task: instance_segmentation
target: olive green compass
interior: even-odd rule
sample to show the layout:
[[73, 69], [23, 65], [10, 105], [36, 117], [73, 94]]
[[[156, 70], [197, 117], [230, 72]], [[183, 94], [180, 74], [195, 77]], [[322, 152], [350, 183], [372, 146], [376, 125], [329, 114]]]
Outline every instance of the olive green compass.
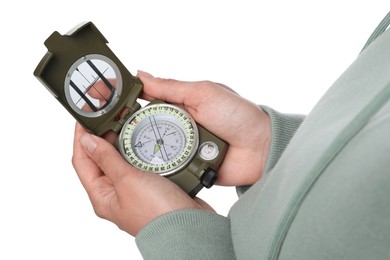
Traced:
[[113, 131], [119, 134], [116, 143], [117, 148], [125, 159], [132, 165], [141, 170], [158, 174], [167, 178], [174, 182], [191, 196], [195, 196], [203, 187], [210, 188], [215, 182], [218, 176], [217, 170], [223, 160], [228, 148], [228, 144], [195, 122], [183, 108], [155, 99], [143, 108], [137, 101], [142, 90], [143, 86], [140, 80], [129, 72], [107, 45], [108, 42], [91, 21], [79, 25], [64, 35], [54, 31], [45, 42], [48, 51], [35, 69], [34, 74], [41, 82], [73, 116], [81, 125], [94, 134], [101, 136], [109, 131]]

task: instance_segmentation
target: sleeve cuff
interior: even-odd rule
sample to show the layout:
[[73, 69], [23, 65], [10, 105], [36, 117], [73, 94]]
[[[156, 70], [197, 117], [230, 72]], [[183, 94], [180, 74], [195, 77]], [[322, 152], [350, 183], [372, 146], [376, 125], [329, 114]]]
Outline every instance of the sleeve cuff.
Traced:
[[[274, 167], [287, 146], [293, 136], [303, 121], [305, 117], [304, 115], [292, 114], [283, 114], [276, 111], [266, 106], [261, 105], [262, 110], [268, 114], [271, 120], [271, 143], [265, 167], [262, 174], [266, 174], [271, 171]], [[237, 188], [237, 192], [239, 196], [246, 192], [251, 186], [241, 186]]]
[[272, 170], [275, 165], [284, 151], [291, 139], [303, 121], [306, 116], [294, 114], [283, 114], [276, 111], [266, 106], [261, 106], [264, 112], [268, 114], [271, 120], [271, 133], [272, 133], [270, 149], [264, 171], [265, 174]]
[[201, 210], [179, 210], [164, 215], [157, 218], [143, 228], [136, 237], [136, 243], [144, 259], [167, 259], [171, 260], [176, 259], [235, 259], [231, 236], [230, 225], [230, 220], [226, 217], [214, 213]]

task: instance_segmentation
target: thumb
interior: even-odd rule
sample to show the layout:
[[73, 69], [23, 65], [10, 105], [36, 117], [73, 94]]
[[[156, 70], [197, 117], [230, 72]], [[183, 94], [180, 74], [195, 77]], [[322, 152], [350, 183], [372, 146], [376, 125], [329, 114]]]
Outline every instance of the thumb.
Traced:
[[172, 103], [190, 105], [193, 97], [196, 96], [196, 82], [178, 81], [179, 80], [169, 79], [157, 78], [146, 72], [138, 71], [137, 75], [142, 82], [144, 86], [143, 90], [145, 94], [149, 96], [151, 99], [155, 98], [163, 100]]
[[113, 145], [104, 139], [94, 135], [84, 132], [80, 137], [80, 141], [81, 145], [92, 161], [94, 161], [97, 165], [105, 174], [114, 183], [123, 177], [126, 173], [128, 174], [130, 170], [136, 171], [136, 169], [132, 167], [128, 164], [114, 147]]

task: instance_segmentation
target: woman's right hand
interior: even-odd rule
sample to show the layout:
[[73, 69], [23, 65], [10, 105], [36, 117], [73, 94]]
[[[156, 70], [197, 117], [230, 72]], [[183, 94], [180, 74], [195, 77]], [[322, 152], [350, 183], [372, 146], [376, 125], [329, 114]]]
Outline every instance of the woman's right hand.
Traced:
[[229, 143], [229, 148], [225, 158], [219, 170], [219, 178], [216, 184], [230, 186], [250, 185], [256, 182], [261, 177], [267, 157], [270, 144], [271, 128], [270, 120], [267, 114], [258, 106], [240, 96], [224, 85], [208, 81], [192, 82], [186, 82], [169, 79], [156, 78], [145, 72], [140, 71], [137, 76], [140, 78], [144, 85], [142, 97], [147, 100], [151, 100], [157, 98], [175, 104], [183, 106], [191, 114], [195, 121], [225, 141]]

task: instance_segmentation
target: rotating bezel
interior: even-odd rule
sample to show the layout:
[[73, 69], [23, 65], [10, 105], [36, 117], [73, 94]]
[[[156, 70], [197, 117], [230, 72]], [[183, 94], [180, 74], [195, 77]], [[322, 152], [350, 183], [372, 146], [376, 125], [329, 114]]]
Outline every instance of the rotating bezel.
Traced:
[[[199, 142], [199, 134], [197, 126], [195, 122], [188, 112], [181, 108], [180, 107], [165, 103], [164, 103], [145, 106], [136, 112], [125, 122], [118, 139], [119, 149], [123, 157], [131, 164], [135, 167], [141, 170], [156, 173], [162, 176], [169, 176], [180, 171], [189, 164], [197, 153]], [[160, 116], [162, 115], [175, 117], [175, 121], [182, 124], [180, 127], [184, 130], [185, 142], [178, 155], [167, 162], [162, 164], [153, 164], [145, 161], [137, 155], [133, 142], [134, 135], [138, 127], [146, 124], [142, 122], [152, 116]], [[181, 121], [182, 118], [185, 122]]]

